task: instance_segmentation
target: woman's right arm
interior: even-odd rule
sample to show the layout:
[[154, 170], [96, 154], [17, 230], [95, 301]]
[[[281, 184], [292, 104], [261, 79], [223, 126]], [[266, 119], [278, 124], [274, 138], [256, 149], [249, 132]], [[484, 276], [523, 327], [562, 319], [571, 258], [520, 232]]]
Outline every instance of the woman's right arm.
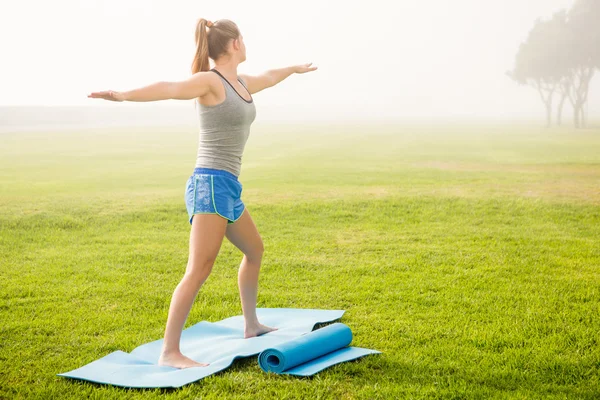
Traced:
[[113, 101], [122, 101], [143, 102], [165, 100], [170, 99], [187, 100], [203, 96], [211, 91], [211, 73], [203, 71], [194, 74], [186, 80], [175, 82], [160, 81], [147, 86], [123, 92], [111, 91], [94, 92], [87, 96], [93, 98], [100, 98]]

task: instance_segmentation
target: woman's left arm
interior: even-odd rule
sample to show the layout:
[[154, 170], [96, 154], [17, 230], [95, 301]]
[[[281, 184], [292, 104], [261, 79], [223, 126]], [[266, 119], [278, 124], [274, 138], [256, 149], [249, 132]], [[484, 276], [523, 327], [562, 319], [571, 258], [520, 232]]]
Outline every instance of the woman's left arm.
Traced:
[[311, 67], [311, 63], [310, 63], [276, 69], [271, 69], [257, 76], [255, 76], [240, 74], [240, 76], [246, 83], [248, 90], [251, 94], [256, 93], [267, 88], [274, 86], [282, 81], [294, 73], [304, 73], [316, 70], [319, 67]]

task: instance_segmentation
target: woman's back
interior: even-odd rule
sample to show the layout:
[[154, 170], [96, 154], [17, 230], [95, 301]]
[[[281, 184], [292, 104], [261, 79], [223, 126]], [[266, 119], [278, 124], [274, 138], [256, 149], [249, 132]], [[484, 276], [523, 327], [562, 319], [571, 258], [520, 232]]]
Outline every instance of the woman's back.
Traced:
[[[250, 127], [256, 116], [256, 111], [252, 96], [250, 101], [243, 98], [226, 79], [216, 69], [210, 69], [220, 77], [225, 90], [225, 100], [218, 104], [210, 106], [201, 104], [197, 99], [199, 122], [199, 142], [195, 168], [206, 168], [223, 169], [237, 176], [240, 174], [242, 157], [250, 131]], [[246, 89], [246, 83], [239, 77], [240, 82]]]

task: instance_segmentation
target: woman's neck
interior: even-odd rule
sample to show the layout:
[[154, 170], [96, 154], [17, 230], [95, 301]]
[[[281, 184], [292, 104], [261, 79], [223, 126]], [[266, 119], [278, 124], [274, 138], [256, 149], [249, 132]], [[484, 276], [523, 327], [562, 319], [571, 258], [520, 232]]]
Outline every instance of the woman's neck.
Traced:
[[231, 81], [233, 80], [233, 81], [237, 80], [238, 75], [237, 70], [237, 65], [238, 64], [234, 65], [230, 63], [226, 63], [228, 64], [218, 64], [213, 67], [213, 69], [215, 69], [219, 72], [226, 78]]

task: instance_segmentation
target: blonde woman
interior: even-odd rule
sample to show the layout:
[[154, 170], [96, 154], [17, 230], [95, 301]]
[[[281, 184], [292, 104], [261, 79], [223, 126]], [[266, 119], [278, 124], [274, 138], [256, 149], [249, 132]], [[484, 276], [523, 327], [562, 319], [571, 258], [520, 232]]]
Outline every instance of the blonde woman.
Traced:
[[[236, 24], [230, 20], [222, 19], [214, 23], [202, 18], [197, 23], [195, 38], [197, 49], [192, 65], [192, 77], [180, 82], [159, 82], [126, 92], [108, 91], [90, 93], [89, 97], [117, 101], [155, 101], [169, 99], [195, 99], [200, 119], [199, 143], [195, 168], [186, 183], [185, 201], [191, 226], [188, 263], [184, 276], [174, 291], [169, 309], [162, 350], [158, 364], [177, 368], [200, 367], [210, 365], [189, 358], [181, 353], [179, 344], [183, 327], [199, 290], [210, 274], [225, 236], [244, 254], [238, 273], [238, 282], [245, 325], [244, 338], [254, 337], [278, 329], [260, 324], [256, 314], [256, 306], [259, 271], [264, 250], [262, 240], [248, 211], [241, 199], [242, 185], [238, 180], [243, 152], [256, 112], [252, 94], [273, 86], [295, 73], [304, 73], [316, 70], [312, 63], [267, 71], [257, 76], [237, 75], [238, 65], [246, 60], [246, 49], [243, 38]], [[209, 57], [214, 63], [214, 68], [209, 69]]]

